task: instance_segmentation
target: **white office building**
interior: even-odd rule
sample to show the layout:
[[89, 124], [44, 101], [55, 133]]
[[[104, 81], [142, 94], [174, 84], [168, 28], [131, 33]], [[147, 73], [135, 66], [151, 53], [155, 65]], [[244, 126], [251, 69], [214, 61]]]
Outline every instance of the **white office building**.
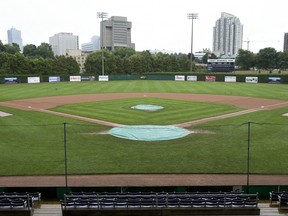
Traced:
[[7, 31], [8, 40], [8, 44], [12, 45], [12, 43], [18, 44], [21, 51], [22, 53], [23, 51], [23, 43], [21, 35], [21, 31], [16, 29], [16, 28], [13, 27]]
[[84, 53], [85, 52], [89, 53], [97, 50], [100, 50], [100, 37], [98, 36], [94, 36], [92, 37], [90, 42], [81, 44], [81, 49]]
[[49, 37], [49, 44], [50, 44], [55, 55], [64, 55], [66, 54], [66, 50], [70, 49], [73, 50], [79, 50], [79, 37], [74, 35], [71, 33], [62, 33], [64, 32], [53, 35], [55, 36]]
[[213, 29], [213, 53], [219, 57], [230, 58], [234, 58], [238, 55], [238, 50], [242, 48], [243, 34], [243, 26], [240, 21], [237, 17], [233, 15], [228, 13], [222, 12], [221, 14], [221, 18], [219, 18], [216, 22], [215, 26]]

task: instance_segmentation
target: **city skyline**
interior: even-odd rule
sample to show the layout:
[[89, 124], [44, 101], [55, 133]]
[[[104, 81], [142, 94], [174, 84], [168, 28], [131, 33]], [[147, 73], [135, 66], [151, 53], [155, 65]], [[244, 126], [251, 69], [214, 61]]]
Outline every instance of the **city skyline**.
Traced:
[[233, 5], [230, 0], [220, 0], [216, 1], [208, 0], [204, 1], [198, 0], [181, 0], [177, 1], [171, 0], [164, 1], [160, 0], [133, 1], [125, 0], [86, 0], [81, 2], [72, 0], [63, 0], [59, 1], [53, 0], [48, 1], [28, 0], [23, 1], [17, 0], [3, 0], [0, 7], [5, 9], [0, 15], [0, 39], [3, 43], [7, 43], [7, 30], [13, 26], [22, 32], [23, 45], [30, 44], [40, 45], [41, 42], [49, 43], [49, 37], [60, 32], [68, 32], [79, 36], [79, 45], [86, 43], [90, 40], [93, 35], [100, 35], [100, 24], [101, 20], [96, 17], [97, 12], [103, 11], [108, 13], [108, 18], [115, 16], [123, 16], [133, 23], [132, 33], [131, 37], [137, 51], [148, 50], [165, 50], [180, 53], [190, 53], [191, 20], [187, 19], [187, 13], [199, 13], [199, 18], [194, 23], [194, 53], [200, 51], [205, 48], [212, 50], [213, 38], [213, 27], [223, 12], [232, 14], [239, 18], [244, 27], [242, 48], [245, 49], [249, 46], [249, 51], [258, 52], [261, 48], [272, 47], [279, 51], [283, 51], [284, 33], [288, 31], [287, 14], [284, 0], [276, 0], [271, 3], [267, 3], [259, 0], [247, 1], [233, 1]]

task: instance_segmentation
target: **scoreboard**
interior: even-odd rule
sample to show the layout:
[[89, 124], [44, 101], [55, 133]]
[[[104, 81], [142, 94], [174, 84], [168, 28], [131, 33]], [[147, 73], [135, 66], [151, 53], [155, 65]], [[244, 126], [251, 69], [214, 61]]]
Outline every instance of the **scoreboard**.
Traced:
[[208, 72], [233, 72], [235, 69], [235, 59], [208, 59], [207, 66]]

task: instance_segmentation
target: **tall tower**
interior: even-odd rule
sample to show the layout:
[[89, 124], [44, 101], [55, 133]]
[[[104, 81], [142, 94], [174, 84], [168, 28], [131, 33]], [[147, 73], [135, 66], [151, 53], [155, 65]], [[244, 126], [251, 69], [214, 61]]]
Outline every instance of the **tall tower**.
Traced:
[[71, 33], [62, 33], [64, 32], [56, 34], [53, 36], [49, 37], [49, 44], [50, 44], [55, 55], [65, 55], [67, 50], [71, 49], [72, 50], [79, 50], [79, 38]]
[[101, 21], [100, 28], [100, 38], [104, 37], [103, 38], [103, 40], [101, 38], [101, 47], [104, 47], [110, 50], [115, 50], [115, 48], [120, 47], [127, 47], [135, 49], [135, 44], [131, 43], [131, 33], [132, 23], [127, 21], [127, 17], [113, 16], [107, 20]]
[[21, 35], [21, 31], [16, 29], [16, 28], [13, 27], [7, 31], [8, 40], [8, 44], [10, 44], [10, 46], [13, 42], [14, 43], [18, 44], [21, 51], [22, 53], [23, 51], [23, 43]]
[[240, 21], [237, 17], [233, 15], [228, 13], [222, 12], [221, 14], [221, 18], [216, 21], [215, 27], [213, 27], [213, 52], [218, 56], [222, 56], [226, 58], [234, 58], [238, 55], [238, 50], [242, 48], [243, 34], [243, 26]]
[[288, 51], [288, 33], [284, 33], [284, 46], [283, 51], [285, 51], [283, 52]]

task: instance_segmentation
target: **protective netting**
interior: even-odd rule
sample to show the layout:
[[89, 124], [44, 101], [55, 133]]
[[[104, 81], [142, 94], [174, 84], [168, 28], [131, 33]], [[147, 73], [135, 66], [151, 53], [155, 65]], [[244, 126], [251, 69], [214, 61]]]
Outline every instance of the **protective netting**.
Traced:
[[154, 111], [165, 108], [162, 106], [156, 105], [142, 104], [138, 104], [140, 105], [136, 105], [131, 107], [132, 109], [136, 109], [148, 111]]
[[131, 125], [129, 126], [121, 126], [113, 128], [109, 131], [109, 135], [110, 134], [117, 137], [132, 140], [153, 141], [165, 140], [168, 140], [180, 138], [189, 134], [189, 131], [185, 129], [174, 126], [170, 126], [148, 125]]

